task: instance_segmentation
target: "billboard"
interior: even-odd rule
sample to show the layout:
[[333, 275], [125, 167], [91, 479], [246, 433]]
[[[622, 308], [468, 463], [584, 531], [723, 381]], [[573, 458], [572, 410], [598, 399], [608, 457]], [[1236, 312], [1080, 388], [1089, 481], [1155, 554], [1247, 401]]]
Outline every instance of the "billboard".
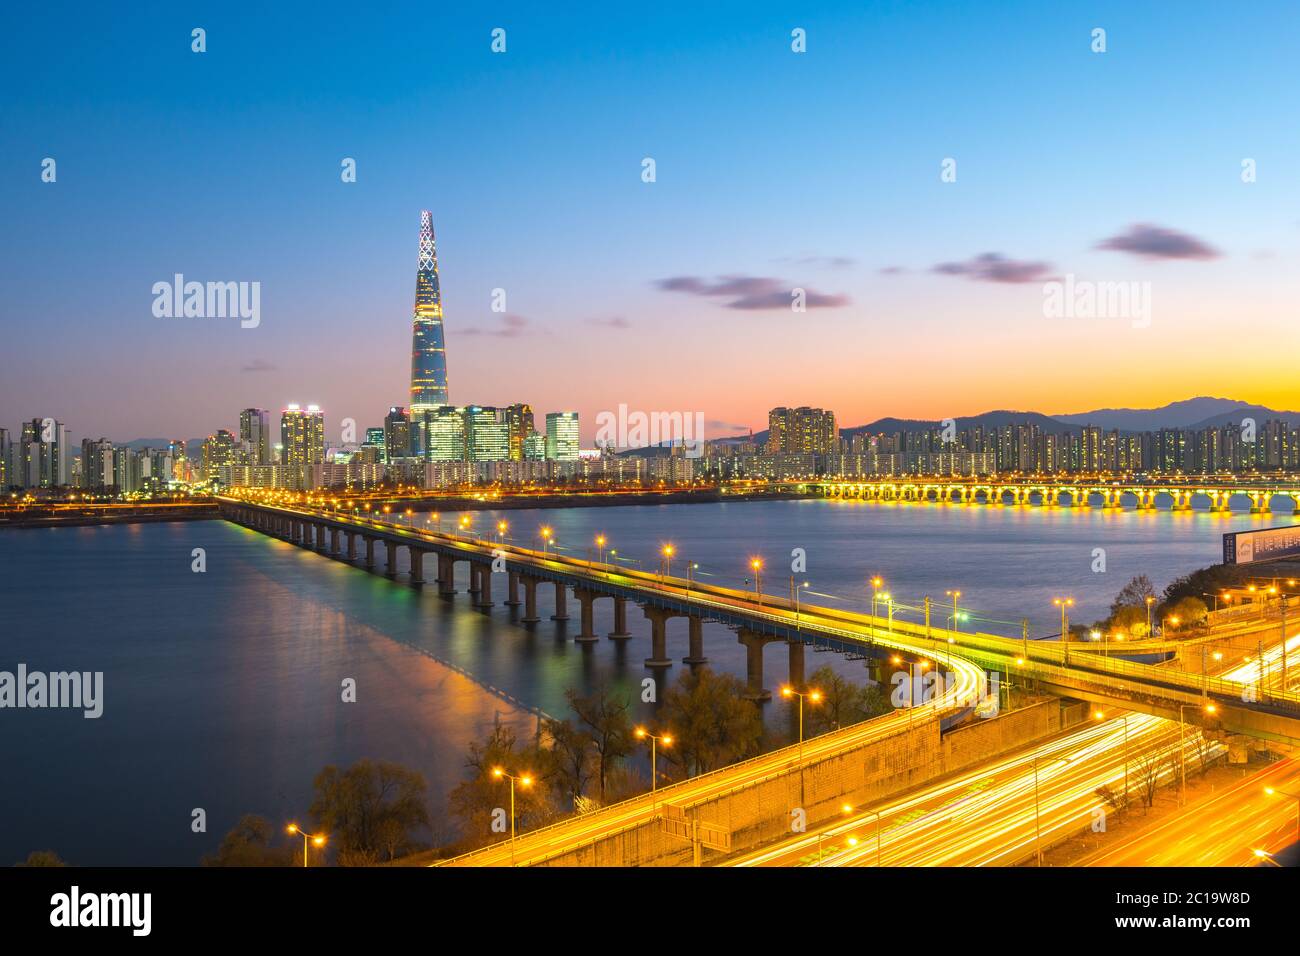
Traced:
[[1292, 557], [1300, 557], [1300, 525], [1227, 533], [1223, 534], [1223, 564], [1243, 564]]

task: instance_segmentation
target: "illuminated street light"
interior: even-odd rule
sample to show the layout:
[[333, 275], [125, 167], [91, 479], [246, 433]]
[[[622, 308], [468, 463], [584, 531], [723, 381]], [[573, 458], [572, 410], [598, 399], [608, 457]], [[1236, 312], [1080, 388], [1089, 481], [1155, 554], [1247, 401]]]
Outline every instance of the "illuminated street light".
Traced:
[[527, 774], [513, 775], [507, 772], [502, 767], [497, 767], [492, 770], [492, 776], [498, 779], [505, 777], [510, 781], [510, 812], [511, 842], [515, 840], [516, 833], [515, 824], [515, 787], [516, 781], [523, 787], [530, 787], [533, 781], [531, 775]]
[[310, 834], [298, 827], [296, 823], [291, 823], [286, 827], [288, 833], [295, 834], [301, 834], [304, 840], [303, 849], [303, 868], [308, 867], [308, 841], [310, 840], [313, 845], [319, 848], [325, 845], [327, 837], [323, 834]]
[[651, 784], [652, 793], [657, 790], [657, 746], [662, 742], [663, 747], [670, 747], [673, 741], [672, 736], [667, 734], [656, 735], [648, 731], [643, 727], [636, 727], [635, 736], [639, 739], [649, 739], [651, 747], [652, 765]]
[[665, 569], [664, 578], [671, 577], [671, 560], [674, 553], [674, 548], [672, 544], [665, 544], [661, 552], [663, 556]]
[[1063, 650], [1063, 662], [1065, 666], [1069, 667], [1069, 637], [1068, 608], [1074, 605], [1073, 597], [1058, 597], [1053, 599], [1053, 604], [1061, 608], [1061, 638]]
[[505, 534], [508, 529], [508, 524], [506, 520], [502, 519], [497, 522], [497, 528], [499, 544], [503, 544]]
[[761, 558], [755, 557], [750, 560], [750, 566], [755, 575], [757, 601], [760, 607], [762, 605], [761, 578], [761, 573], [763, 566], [763, 562]]
[[553, 530], [548, 526], [542, 526], [539, 533], [543, 540], [544, 546], [544, 554], [547, 554], [553, 535]]

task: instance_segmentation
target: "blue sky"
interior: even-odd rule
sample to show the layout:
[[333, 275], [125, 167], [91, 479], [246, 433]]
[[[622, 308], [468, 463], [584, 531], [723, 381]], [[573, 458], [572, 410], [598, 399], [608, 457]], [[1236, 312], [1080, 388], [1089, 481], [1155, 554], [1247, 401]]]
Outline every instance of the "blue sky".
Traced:
[[[1298, 169], [1295, 5], [958, 3], [682, 4], [627, 6], [504, 4], [283, 5], [234, 13], [221, 5], [137, 5], [128, 10], [55, 3], [11, 12], [3, 40], [3, 366], [0, 425], [53, 414], [79, 435], [192, 437], [234, 424], [240, 406], [319, 401], [331, 416], [377, 425], [387, 404], [405, 402], [418, 210], [432, 208], [438, 233], [453, 401], [580, 409], [588, 423], [600, 408], [701, 409], [718, 425], [762, 425], [772, 404], [833, 406], [846, 426], [886, 414], [940, 418], [1004, 406], [1063, 412], [1222, 393], [1285, 407], [1296, 395], [1289, 359], [1258, 344], [1295, 333]], [[1155, 289], [1153, 326], [1053, 324], [1042, 318], [1040, 282], [993, 282], [931, 271], [987, 253], [1093, 278], [1149, 280]], [[253, 331], [217, 320], [161, 321], [150, 314], [152, 284], [180, 272], [193, 279], [261, 281], [263, 322]], [[659, 289], [663, 278], [741, 276], [808, 288], [844, 304], [807, 311], [728, 309], [722, 299]], [[1214, 249], [1209, 259], [1162, 259], [1095, 248], [1145, 222]], [[492, 289], [505, 288], [513, 326], [489, 310]], [[1257, 159], [1259, 182], [1240, 182], [1241, 158]], [[207, 53], [190, 52], [191, 28], [207, 29]], [[358, 182], [340, 182], [342, 158], [357, 159]], [[944, 157], [957, 159], [958, 182], [939, 182]], [[40, 182], [40, 161], [56, 158], [58, 182]], [[1107, 29], [1107, 53], [1090, 51], [1092, 28]], [[790, 51], [793, 28], [807, 30], [807, 53]], [[506, 29], [507, 52], [490, 52], [493, 28]], [[640, 181], [645, 156], [656, 159], [657, 182]]]

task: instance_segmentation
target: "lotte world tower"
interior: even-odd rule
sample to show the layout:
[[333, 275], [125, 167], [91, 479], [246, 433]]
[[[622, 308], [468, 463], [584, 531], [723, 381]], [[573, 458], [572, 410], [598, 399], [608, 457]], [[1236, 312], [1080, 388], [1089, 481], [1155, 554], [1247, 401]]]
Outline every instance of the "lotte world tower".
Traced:
[[442, 311], [435, 243], [431, 211], [421, 211], [419, 246], [419, 260], [413, 319], [413, 339], [411, 373], [410, 416], [412, 424], [423, 420], [425, 413], [448, 403], [448, 389]]

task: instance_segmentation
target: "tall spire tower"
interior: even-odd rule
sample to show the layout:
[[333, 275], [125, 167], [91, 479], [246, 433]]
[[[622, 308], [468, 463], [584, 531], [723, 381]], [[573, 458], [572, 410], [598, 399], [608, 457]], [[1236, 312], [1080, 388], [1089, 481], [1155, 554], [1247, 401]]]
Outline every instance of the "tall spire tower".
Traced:
[[421, 211], [419, 255], [413, 324], [410, 413], [412, 423], [423, 417], [424, 412], [448, 404], [448, 388], [443, 327], [443, 319], [434, 234], [431, 211]]

